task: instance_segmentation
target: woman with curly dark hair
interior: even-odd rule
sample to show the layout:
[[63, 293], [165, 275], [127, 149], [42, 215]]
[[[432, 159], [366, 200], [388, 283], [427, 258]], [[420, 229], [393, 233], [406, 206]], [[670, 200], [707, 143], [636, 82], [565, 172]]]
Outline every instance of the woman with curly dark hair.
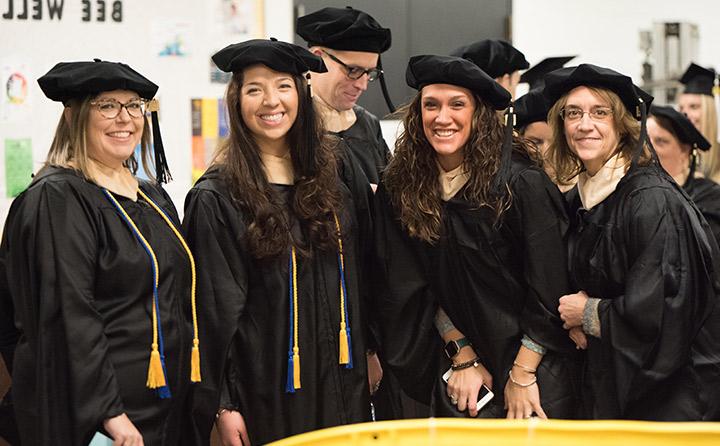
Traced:
[[226, 93], [230, 131], [208, 171], [200, 178], [186, 199], [185, 231], [198, 260], [198, 293], [207, 304], [199, 319], [206, 338], [202, 347], [204, 383], [194, 393], [195, 421], [201, 443], [208, 444], [210, 429], [215, 418], [223, 444], [263, 444], [298, 433], [341, 424], [365, 421], [369, 416], [369, 399], [359, 301], [358, 225], [351, 192], [339, 178], [341, 160], [336, 159], [336, 143], [323, 136], [303, 73], [325, 71], [323, 61], [300, 47], [285, 42], [258, 39], [228, 46], [212, 57], [220, 69], [234, 72]]
[[[575, 347], [564, 331], [557, 311], [558, 299], [568, 291], [564, 237], [567, 226], [562, 194], [530, 156], [528, 147], [497, 114], [510, 105], [510, 95], [473, 63], [456, 57], [418, 56], [411, 58], [407, 72], [408, 85], [420, 91], [404, 111], [404, 129], [377, 194], [376, 245], [380, 278], [378, 311], [387, 341], [385, 354], [412, 397], [430, 400], [434, 415], [461, 416], [467, 410], [470, 416], [524, 418], [532, 416], [575, 418]], [[494, 398], [480, 410], [477, 405], [483, 384], [494, 392]], [[442, 355], [440, 338], [446, 345]], [[504, 119], [513, 118], [510, 110]]]

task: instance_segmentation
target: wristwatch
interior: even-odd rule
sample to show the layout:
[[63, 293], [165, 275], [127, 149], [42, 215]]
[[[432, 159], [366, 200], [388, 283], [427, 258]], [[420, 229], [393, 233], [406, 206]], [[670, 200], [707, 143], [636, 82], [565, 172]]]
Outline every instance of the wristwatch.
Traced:
[[459, 339], [450, 341], [445, 345], [444, 349], [445, 353], [450, 360], [455, 356], [456, 356], [462, 347], [469, 346], [471, 345], [470, 341], [464, 337]]

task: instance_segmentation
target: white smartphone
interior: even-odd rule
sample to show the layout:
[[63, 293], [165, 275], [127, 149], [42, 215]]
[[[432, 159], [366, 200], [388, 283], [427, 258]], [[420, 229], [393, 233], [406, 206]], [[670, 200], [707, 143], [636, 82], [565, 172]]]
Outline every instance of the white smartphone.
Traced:
[[[494, 396], [494, 394], [488, 387], [483, 384], [480, 389], [478, 394], [476, 407], [478, 411], [488, 403]], [[449, 368], [444, 374], [442, 378], [447, 383], [451, 376], [453, 372], [452, 368]]]

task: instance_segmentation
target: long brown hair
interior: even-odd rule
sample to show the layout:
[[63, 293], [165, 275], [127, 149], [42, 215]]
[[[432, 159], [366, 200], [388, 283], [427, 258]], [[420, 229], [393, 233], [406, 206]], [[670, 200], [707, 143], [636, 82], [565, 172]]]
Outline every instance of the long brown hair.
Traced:
[[[404, 129], [397, 140], [394, 155], [384, 174], [383, 180], [394, 208], [398, 211], [402, 226], [410, 235], [430, 243], [436, 242], [440, 237], [442, 226], [440, 184], [436, 153], [424, 134], [422, 119], [421, 100], [421, 90], [411, 102], [401, 109]], [[475, 105], [470, 136], [465, 146], [463, 163], [469, 175], [469, 179], [462, 191], [462, 198], [475, 207], [489, 207], [494, 211], [497, 223], [504, 212], [510, 205], [512, 198], [509, 193], [492, 194], [492, 181], [499, 170], [505, 129], [499, 114], [490, 105], [473, 92]], [[518, 137], [513, 135], [513, 149], [528, 153], [527, 145]]]
[[[83, 98], [75, 98], [68, 101], [58, 123], [52, 143], [42, 170], [50, 166], [71, 168], [81, 173], [86, 179], [94, 181], [88, 167], [87, 131], [93, 99], [97, 96], [88, 96]], [[141, 161], [144, 169], [149, 178], [154, 182], [154, 178], [150, 152], [151, 131], [147, 118], [143, 117], [143, 131], [140, 142], [141, 148]], [[123, 164], [135, 175], [139, 166], [134, 153]]]
[[[553, 180], [560, 185], [569, 185], [578, 174], [585, 170], [583, 164], [576, 154], [571, 150], [567, 142], [564, 126], [560, 113], [567, 103], [569, 92], [559, 99], [551, 108], [548, 114], [548, 123], [552, 130], [552, 137], [548, 152], [548, 157], [554, 170], [555, 177]], [[625, 160], [631, 160], [638, 146], [641, 132], [641, 124], [627, 109], [618, 95], [608, 89], [586, 86], [592, 93], [607, 104], [613, 110], [612, 117], [615, 128], [619, 136], [618, 145], [610, 157], [619, 152]], [[639, 164], [647, 164], [651, 159], [650, 149], [645, 141]]]
[[229, 136], [219, 147], [212, 164], [217, 165], [233, 199], [247, 213], [245, 241], [253, 256], [260, 259], [278, 256], [294, 244], [304, 255], [310, 255], [310, 247], [321, 250], [337, 247], [338, 236], [333, 215], [340, 210], [340, 196], [335, 155], [333, 141], [324, 136], [320, 121], [317, 117], [311, 100], [308, 96], [305, 79], [300, 76], [293, 76], [298, 96], [298, 110], [297, 117], [288, 133], [291, 157], [295, 178], [295, 183], [290, 201], [290, 212], [300, 221], [307, 243], [303, 243], [293, 237], [291, 230], [291, 219], [278, 193], [269, 184], [260, 158], [258, 144], [241, 116], [241, 91], [243, 80], [243, 72], [235, 72], [227, 88], [226, 101], [229, 118]]

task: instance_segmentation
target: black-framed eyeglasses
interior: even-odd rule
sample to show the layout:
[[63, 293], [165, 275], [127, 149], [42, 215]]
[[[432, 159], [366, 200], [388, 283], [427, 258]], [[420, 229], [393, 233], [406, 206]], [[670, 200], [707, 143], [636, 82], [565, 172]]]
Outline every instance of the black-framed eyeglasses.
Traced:
[[363, 75], [367, 74], [369, 83], [377, 79], [383, 72], [383, 71], [377, 68], [373, 68], [367, 69], [361, 67], [348, 65], [339, 59], [335, 56], [331, 54], [326, 51], [322, 50], [330, 59], [339, 64], [345, 69], [347, 77], [353, 80], [359, 80]]
[[108, 119], [114, 119], [119, 115], [123, 107], [125, 108], [129, 116], [133, 118], [140, 118], [144, 116], [146, 108], [146, 101], [140, 99], [136, 99], [129, 101], [126, 103], [122, 103], [114, 99], [105, 99], [101, 100], [93, 101], [89, 103], [96, 107], [102, 116]]
[[593, 121], [604, 121], [608, 119], [612, 116], [613, 112], [612, 108], [608, 107], [595, 107], [588, 111], [585, 111], [576, 107], [568, 107], [560, 110], [560, 117], [564, 120], [570, 122], [579, 121], [587, 113]]

